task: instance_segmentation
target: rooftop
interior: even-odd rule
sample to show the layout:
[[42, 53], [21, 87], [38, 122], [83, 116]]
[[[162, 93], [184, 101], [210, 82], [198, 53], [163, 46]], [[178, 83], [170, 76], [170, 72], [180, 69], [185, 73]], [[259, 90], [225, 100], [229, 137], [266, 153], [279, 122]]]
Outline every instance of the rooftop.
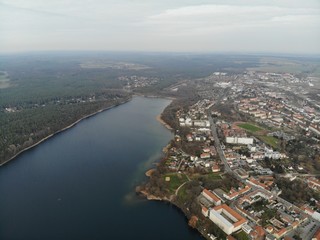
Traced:
[[203, 192], [204, 193], [206, 194], [216, 202], [220, 201], [221, 199], [215, 194], [206, 189], [204, 189]]
[[[221, 217], [219, 218], [223, 218], [224, 217], [220, 214], [222, 213], [226, 213], [232, 216], [232, 217], [236, 219], [236, 221], [232, 223], [229, 222], [229, 224], [231, 224], [235, 227], [236, 227], [247, 222], [247, 220], [234, 210], [225, 204], [222, 204], [222, 205], [214, 207], [213, 210], [215, 210], [215, 212], [219, 213]], [[226, 219], [225, 220], [226, 222]]]

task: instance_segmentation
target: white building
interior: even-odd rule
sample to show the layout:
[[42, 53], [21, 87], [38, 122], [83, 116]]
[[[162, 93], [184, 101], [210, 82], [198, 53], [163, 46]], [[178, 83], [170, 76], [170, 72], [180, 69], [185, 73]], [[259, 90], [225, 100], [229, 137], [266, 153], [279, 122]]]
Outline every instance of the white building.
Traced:
[[179, 125], [183, 127], [186, 126], [185, 121], [185, 119], [183, 118], [179, 118]]
[[272, 159], [281, 159], [286, 157], [287, 156], [283, 153], [279, 153], [278, 151], [274, 151], [271, 149], [265, 148], [265, 152], [264, 156], [269, 158]]
[[241, 229], [243, 225], [247, 223], [247, 220], [235, 211], [225, 204], [222, 204], [206, 211], [206, 209], [202, 209], [202, 213], [206, 216], [228, 235], [232, 233]]
[[247, 224], [243, 224], [242, 229], [245, 233], [250, 234], [250, 233], [253, 229]]
[[194, 126], [197, 127], [210, 127], [210, 122], [207, 120], [194, 120], [193, 123]]
[[244, 144], [248, 145], [249, 144], [253, 144], [253, 138], [243, 137], [226, 137], [226, 142], [232, 144]]
[[192, 119], [190, 118], [186, 118], [185, 123], [186, 126], [192, 126]]

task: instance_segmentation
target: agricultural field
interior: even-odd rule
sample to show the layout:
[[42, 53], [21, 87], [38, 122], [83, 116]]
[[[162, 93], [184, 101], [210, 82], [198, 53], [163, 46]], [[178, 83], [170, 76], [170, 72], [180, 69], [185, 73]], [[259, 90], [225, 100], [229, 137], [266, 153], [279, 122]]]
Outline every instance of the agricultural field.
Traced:
[[320, 77], [320, 64], [314, 59], [310, 58], [306, 58], [305, 61], [301, 61], [301, 59], [290, 58], [272, 57], [262, 57], [259, 62], [258, 66], [256, 67], [248, 68], [248, 70], [253, 71], [271, 72], [280, 73], [286, 73], [284, 72], [295, 74], [307, 73], [309, 76], [316, 77]]

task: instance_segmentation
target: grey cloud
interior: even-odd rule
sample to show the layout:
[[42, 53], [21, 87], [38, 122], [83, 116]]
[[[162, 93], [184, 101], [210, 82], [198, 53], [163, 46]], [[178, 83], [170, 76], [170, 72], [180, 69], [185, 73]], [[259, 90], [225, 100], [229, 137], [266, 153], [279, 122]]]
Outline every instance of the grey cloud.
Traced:
[[173, 1], [165, 0], [161, 1], [149, 0], [76, 0], [0, 0], [0, 52], [11, 51], [40, 50], [73, 50], [77, 49], [86, 50], [110, 50], [175, 51], [257, 51], [275, 52], [279, 51], [309, 53], [320, 53], [320, 29], [320, 2], [316, 0], [246, 0], [242, 1], [232, 0], [181, 0]]

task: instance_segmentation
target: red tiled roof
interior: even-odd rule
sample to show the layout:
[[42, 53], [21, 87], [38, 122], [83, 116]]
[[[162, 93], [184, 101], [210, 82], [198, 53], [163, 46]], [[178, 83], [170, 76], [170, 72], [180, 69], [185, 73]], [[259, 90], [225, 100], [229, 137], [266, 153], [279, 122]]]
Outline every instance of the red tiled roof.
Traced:
[[280, 237], [286, 233], [287, 231], [287, 229], [285, 228], [283, 228], [279, 230], [276, 234]]
[[270, 232], [274, 232], [272, 231], [274, 230], [272, 226], [268, 226], [266, 229]]
[[204, 189], [203, 192], [205, 193], [216, 202], [220, 201], [220, 198], [219, 198], [213, 193], [206, 189]]
[[213, 209], [217, 211], [220, 211], [218, 210], [223, 209], [233, 216], [233, 217], [237, 219], [238, 221], [233, 224], [234, 227], [236, 227], [246, 222], [247, 222], [247, 220], [234, 210], [225, 204], [222, 204], [222, 205], [214, 207]]
[[246, 192], [250, 190], [252, 188], [246, 185], [245, 188], [244, 188], [239, 191], [238, 192], [233, 190], [234, 191], [229, 190], [231, 191], [229, 192], [233, 192], [227, 196], [232, 199], [233, 198]]
[[202, 209], [202, 211], [207, 212], [209, 210], [207, 208], [203, 206]]
[[265, 235], [265, 229], [264, 231], [263, 227], [259, 226], [256, 226], [254, 230], [255, 231], [257, 232], [258, 236], [262, 236]]
[[319, 228], [314, 235], [313, 238], [314, 239], [320, 240], [320, 228]]
[[237, 239], [232, 236], [232, 235], [228, 235], [227, 238], [227, 240], [235, 240]]

